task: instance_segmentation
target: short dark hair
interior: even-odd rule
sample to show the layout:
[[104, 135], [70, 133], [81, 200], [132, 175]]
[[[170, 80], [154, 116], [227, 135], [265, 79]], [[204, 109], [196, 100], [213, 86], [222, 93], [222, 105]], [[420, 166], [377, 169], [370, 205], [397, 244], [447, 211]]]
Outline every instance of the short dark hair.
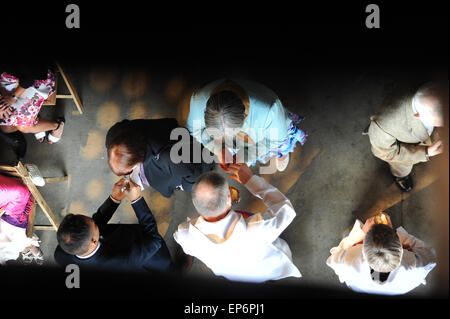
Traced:
[[115, 124], [109, 129], [106, 136], [105, 145], [107, 149], [108, 160], [109, 159], [112, 148], [116, 146], [122, 146], [120, 152], [121, 162], [128, 166], [133, 166], [136, 164], [145, 160], [146, 148], [146, 140], [133, 121], [127, 120], [123, 120]]
[[66, 253], [73, 255], [80, 255], [85, 253], [89, 248], [89, 241], [91, 237], [91, 228], [87, 220], [88, 217], [82, 215], [68, 214], [63, 220], [60, 225], [57, 232], [57, 239], [60, 246]]

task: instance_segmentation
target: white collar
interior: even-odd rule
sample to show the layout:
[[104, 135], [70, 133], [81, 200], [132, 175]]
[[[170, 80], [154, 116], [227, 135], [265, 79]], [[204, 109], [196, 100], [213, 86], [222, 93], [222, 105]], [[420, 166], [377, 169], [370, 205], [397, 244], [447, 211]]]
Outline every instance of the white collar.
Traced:
[[[417, 109], [418, 101], [416, 96], [414, 96], [411, 103], [413, 112], [415, 114], [420, 114]], [[429, 133], [430, 131], [432, 132], [434, 128], [434, 126], [430, 125], [423, 121], [423, 119], [420, 115], [418, 118], [427, 130]]]
[[101, 245], [101, 243], [102, 242], [98, 241], [98, 244], [94, 251], [88, 255], [84, 256], [82, 256], [76, 255], [77, 258], [83, 259], [87, 259], [91, 257], [97, 252]]

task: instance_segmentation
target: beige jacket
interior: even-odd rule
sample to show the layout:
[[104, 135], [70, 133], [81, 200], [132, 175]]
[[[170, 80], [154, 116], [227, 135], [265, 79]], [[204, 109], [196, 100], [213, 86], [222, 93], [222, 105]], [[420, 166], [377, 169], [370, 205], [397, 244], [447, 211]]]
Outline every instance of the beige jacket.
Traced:
[[375, 156], [385, 161], [403, 165], [413, 165], [419, 162], [426, 162], [426, 146], [431, 146], [435, 133], [430, 137], [426, 129], [420, 120], [414, 116], [412, 105], [413, 92], [392, 98], [386, 102], [383, 109], [380, 114], [371, 116], [371, 122], [368, 128], [368, 133], [372, 147], [372, 151]]

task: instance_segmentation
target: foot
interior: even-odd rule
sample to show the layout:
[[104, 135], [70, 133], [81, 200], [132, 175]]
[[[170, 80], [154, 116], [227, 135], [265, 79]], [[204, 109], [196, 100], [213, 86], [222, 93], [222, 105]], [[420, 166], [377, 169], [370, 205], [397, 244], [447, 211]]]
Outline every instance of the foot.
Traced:
[[284, 171], [287, 167], [289, 163], [289, 158], [290, 160], [289, 154], [281, 158], [277, 158], [276, 160], [276, 164], [277, 170], [281, 172]]
[[58, 125], [56, 129], [51, 131], [49, 135], [48, 142], [49, 144], [53, 144], [59, 141], [63, 133], [64, 128], [64, 124], [65, 124], [63, 120], [58, 120]]
[[405, 177], [394, 177], [395, 182], [402, 192], [410, 192], [413, 188], [413, 182], [411, 176], [412, 175], [409, 175]]

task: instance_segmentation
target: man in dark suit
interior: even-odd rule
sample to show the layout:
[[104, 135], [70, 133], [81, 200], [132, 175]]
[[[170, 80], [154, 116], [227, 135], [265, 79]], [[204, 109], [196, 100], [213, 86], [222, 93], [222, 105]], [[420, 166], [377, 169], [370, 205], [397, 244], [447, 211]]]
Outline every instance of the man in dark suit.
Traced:
[[[123, 178], [115, 184], [111, 195], [91, 218], [83, 215], [68, 214], [61, 223], [57, 233], [58, 245], [54, 254], [56, 262], [61, 265], [76, 264], [81, 267], [86, 266], [100, 268], [108, 268], [118, 270], [136, 271], [151, 270], [168, 271], [173, 269], [170, 253], [163, 239], [158, 232], [155, 219], [141, 194], [141, 190], [139, 186], [131, 181], [128, 182]], [[107, 224], [125, 196], [130, 200], [139, 224]]]
[[[118, 176], [128, 176], [144, 190], [144, 186], [152, 187], [166, 197], [171, 197], [175, 190], [190, 192], [197, 178], [204, 173], [213, 169], [216, 164], [212, 160], [214, 155], [210, 153], [212, 162], [206, 162], [201, 155], [199, 160], [195, 161], [195, 156], [203, 154], [203, 146], [192, 138], [187, 129], [179, 126], [176, 120], [172, 118], [150, 119], [122, 120], [111, 127], [107, 134], [105, 144], [108, 156], [108, 164], [114, 174]], [[174, 145], [179, 143], [184, 144], [185, 148], [180, 150], [182, 154], [186, 150], [186, 160], [179, 162], [173, 161], [171, 152]], [[174, 129], [184, 131], [187, 141], [182, 137], [172, 141], [171, 134]]]

